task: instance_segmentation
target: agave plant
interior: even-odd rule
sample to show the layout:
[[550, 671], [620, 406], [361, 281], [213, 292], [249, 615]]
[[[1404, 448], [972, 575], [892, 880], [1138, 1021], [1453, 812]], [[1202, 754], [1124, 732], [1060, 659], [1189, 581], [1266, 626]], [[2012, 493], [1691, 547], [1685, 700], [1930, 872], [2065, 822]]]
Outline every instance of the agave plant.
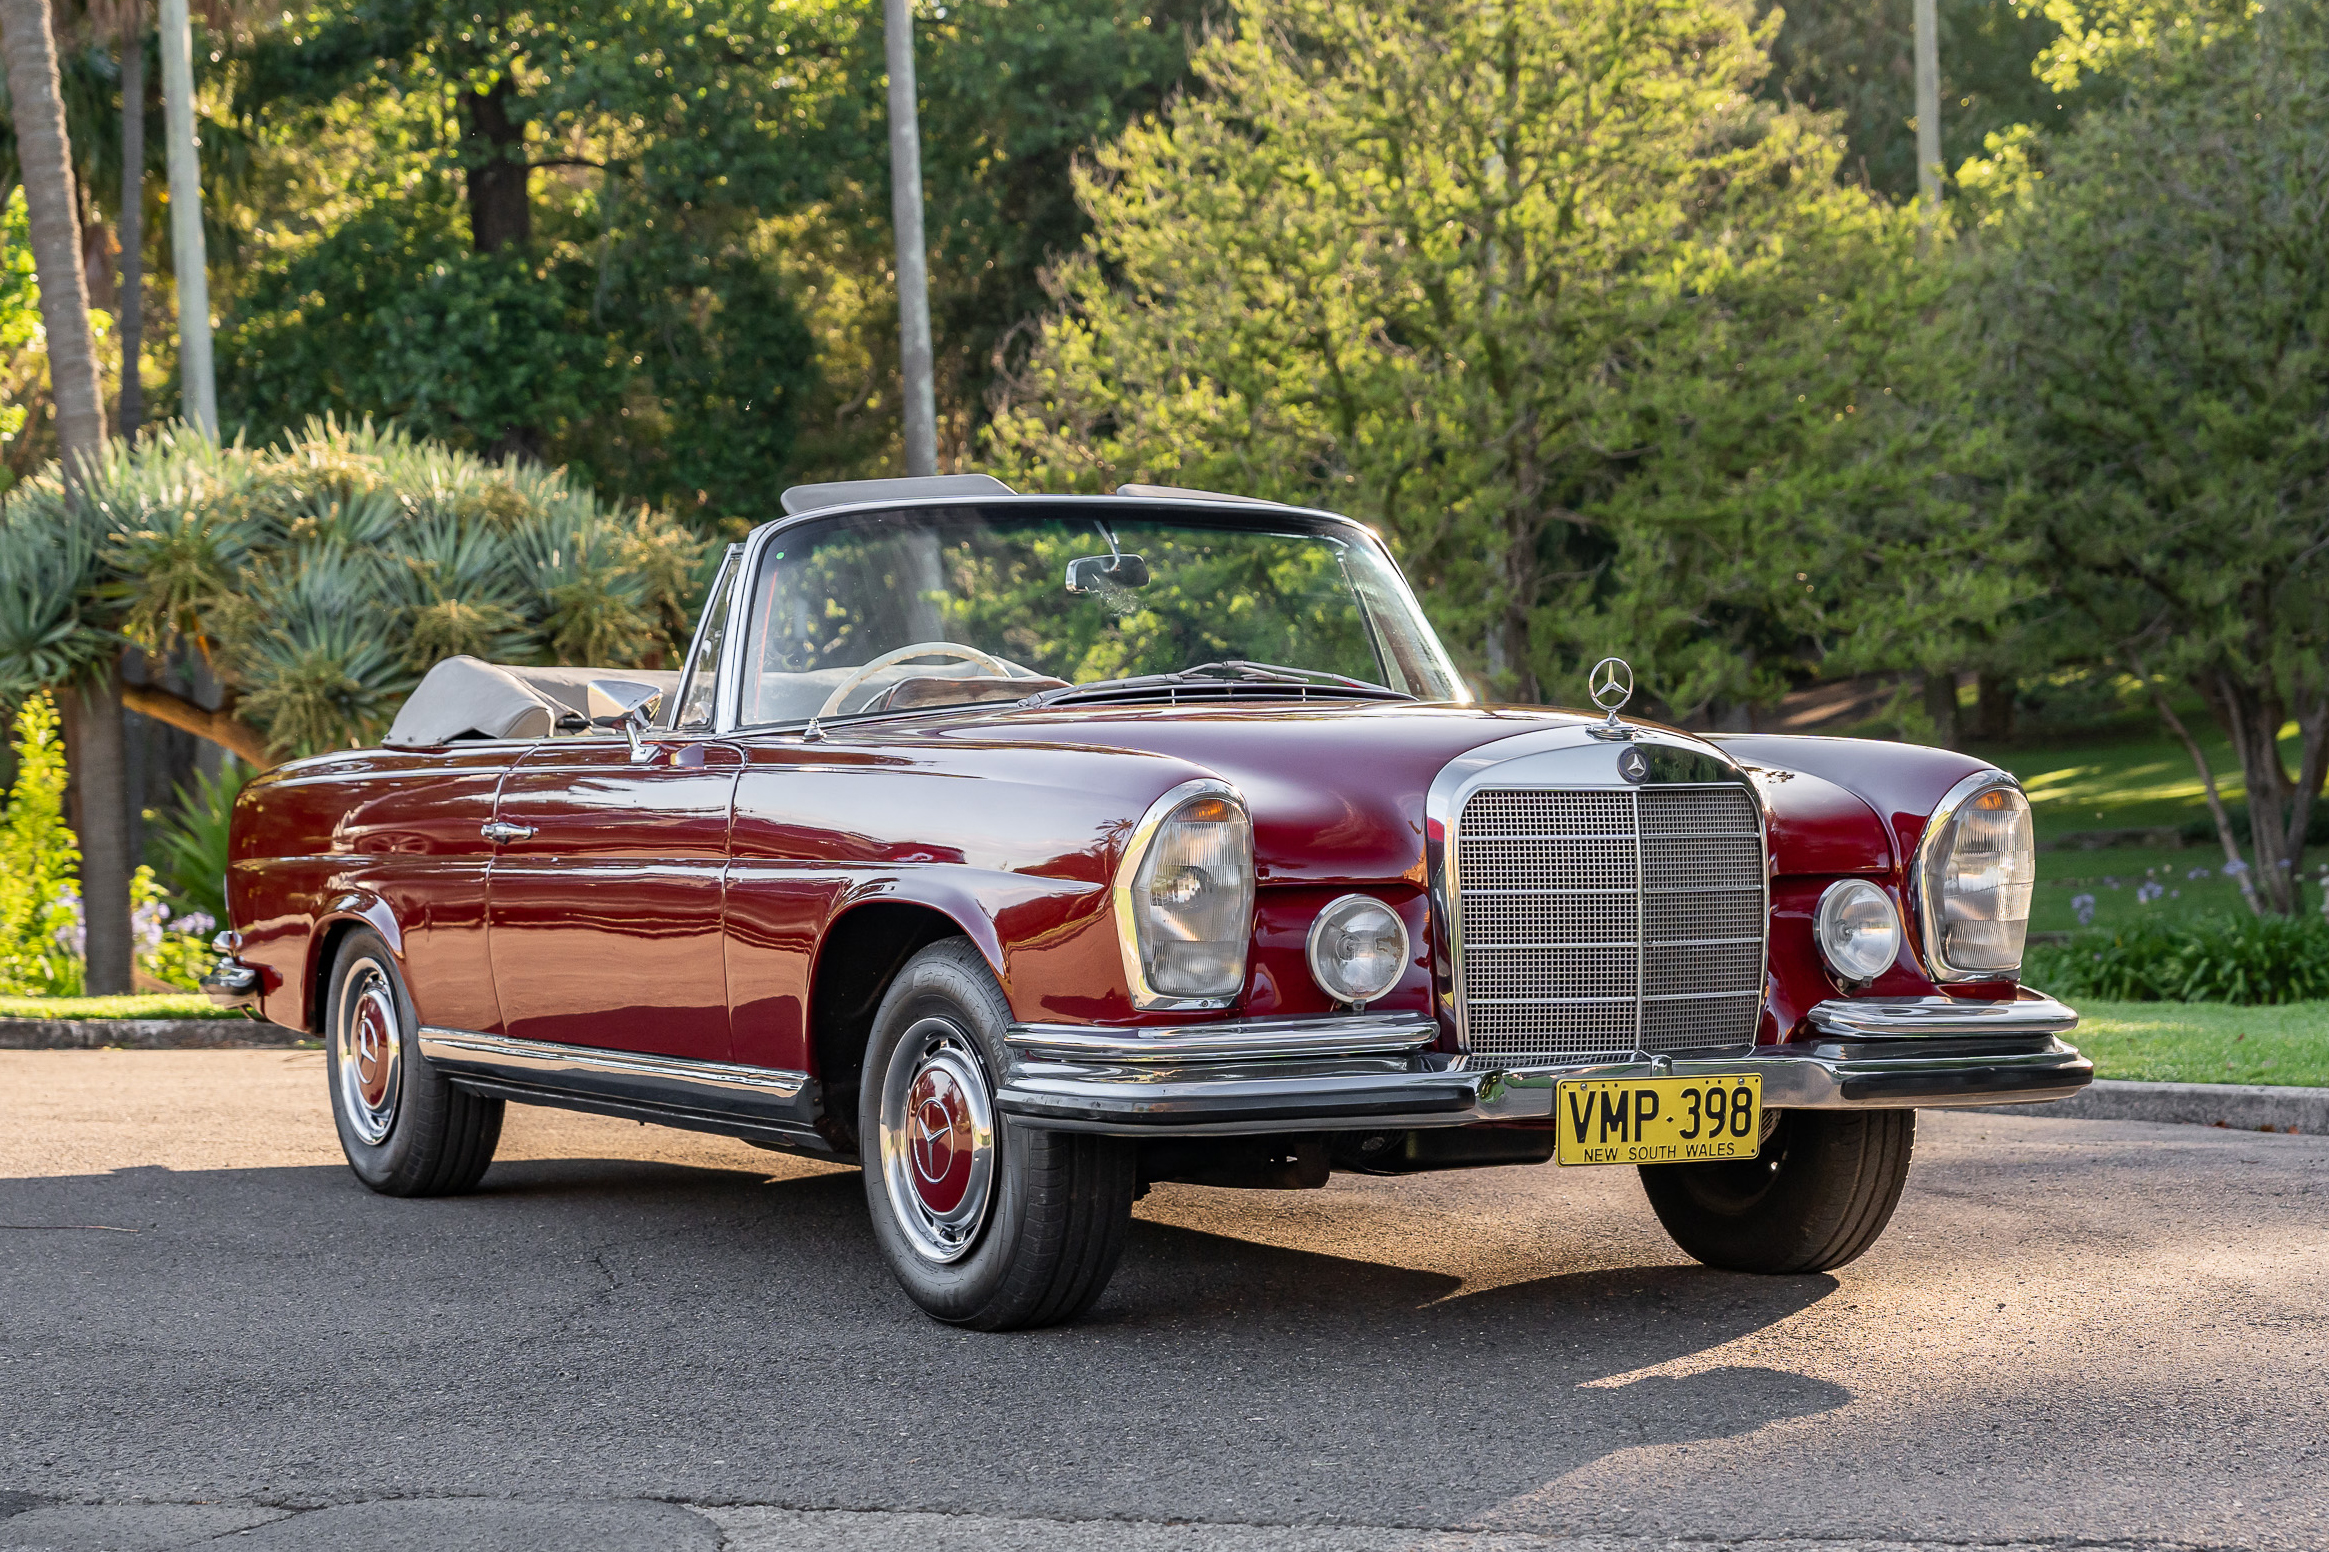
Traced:
[[503, 661], [638, 666], [670, 661], [682, 647], [707, 576], [705, 546], [669, 516], [615, 512], [557, 470], [487, 462], [386, 428], [317, 419], [272, 447], [221, 446], [177, 427], [158, 428], [139, 446], [115, 445], [80, 492], [68, 492], [52, 472], [12, 491], [0, 528], [0, 695], [62, 682], [127, 644], [157, 654], [191, 642], [227, 687], [227, 708], [209, 711], [152, 686], [131, 687], [134, 707], [224, 745], [254, 762], [373, 739], [421, 673], [443, 657], [464, 652]]

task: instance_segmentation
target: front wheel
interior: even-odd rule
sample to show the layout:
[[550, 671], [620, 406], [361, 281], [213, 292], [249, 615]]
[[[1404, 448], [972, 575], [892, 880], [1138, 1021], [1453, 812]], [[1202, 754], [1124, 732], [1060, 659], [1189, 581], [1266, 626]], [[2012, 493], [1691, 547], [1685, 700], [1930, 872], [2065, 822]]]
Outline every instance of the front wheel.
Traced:
[[1878, 1239], [1896, 1208], [1910, 1166], [1915, 1118], [1912, 1108], [1863, 1111], [1783, 1111], [1754, 1160], [1642, 1166], [1639, 1172], [1651, 1205], [1675, 1243], [1698, 1262], [1723, 1269], [1763, 1273], [1805, 1273], [1831, 1270], [1858, 1258]]
[[327, 988], [325, 1037], [328, 1080], [335, 1123], [351, 1170], [372, 1190], [391, 1196], [453, 1195], [473, 1189], [493, 1159], [506, 1103], [455, 1089], [418, 1052], [418, 1019], [395, 959], [377, 933], [361, 928], [344, 939], [335, 954]]
[[993, 1331], [1032, 1328], [1072, 1319], [1098, 1299], [1123, 1252], [1136, 1182], [1132, 1147], [1118, 1139], [1025, 1128], [997, 1111], [993, 1074], [1005, 1070], [1010, 1009], [980, 953], [959, 937], [926, 947], [903, 968], [876, 1013], [861, 1086], [859, 1132], [866, 1193], [878, 1243], [904, 1290], [926, 1313], [951, 1324]]

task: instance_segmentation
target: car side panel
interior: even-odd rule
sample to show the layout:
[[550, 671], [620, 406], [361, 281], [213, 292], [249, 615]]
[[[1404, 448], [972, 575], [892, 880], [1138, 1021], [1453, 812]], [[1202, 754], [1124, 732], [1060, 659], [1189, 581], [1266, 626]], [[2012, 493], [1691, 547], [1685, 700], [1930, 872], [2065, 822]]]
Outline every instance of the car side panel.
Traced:
[[253, 781], [238, 801], [229, 880], [230, 911], [245, 940], [241, 958], [262, 968], [262, 1013], [272, 1021], [314, 1031], [321, 1023], [313, 986], [327, 929], [333, 921], [386, 917], [422, 1021], [493, 1032], [501, 1027], [486, 945], [485, 890], [492, 848], [481, 834], [505, 772], [527, 746], [495, 744], [422, 751], [366, 750], [296, 762]]

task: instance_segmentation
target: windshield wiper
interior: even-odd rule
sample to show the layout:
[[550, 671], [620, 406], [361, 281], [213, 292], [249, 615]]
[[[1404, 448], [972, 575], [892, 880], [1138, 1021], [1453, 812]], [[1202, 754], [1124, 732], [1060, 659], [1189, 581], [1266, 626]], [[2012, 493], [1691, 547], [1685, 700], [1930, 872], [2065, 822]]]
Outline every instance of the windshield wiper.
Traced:
[[1036, 694], [1016, 704], [1025, 707], [1040, 707], [1093, 696], [1127, 697], [1145, 689], [1169, 691], [1218, 685], [1226, 692], [1238, 684], [1275, 685], [1365, 699], [1413, 701], [1416, 697], [1356, 678], [1323, 671], [1242, 660], [1223, 660], [1199, 664], [1179, 671], [1083, 683]]

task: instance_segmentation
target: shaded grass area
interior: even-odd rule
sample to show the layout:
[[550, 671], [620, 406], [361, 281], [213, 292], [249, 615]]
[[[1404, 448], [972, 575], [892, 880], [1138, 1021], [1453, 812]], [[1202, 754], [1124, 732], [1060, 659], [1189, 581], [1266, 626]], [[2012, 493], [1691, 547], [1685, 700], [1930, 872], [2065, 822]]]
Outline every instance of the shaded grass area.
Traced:
[[51, 1020], [90, 1020], [243, 1018], [241, 1011], [216, 1008], [200, 993], [89, 997], [0, 997], [0, 1017]]
[[[2248, 911], [2235, 880], [2222, 872], [2224, 861], [2219, 847], [2173, 847], [2139, 846], [2047, 850], [2037, 853], [2037, 885], [2032, 902], [2031, 930], [2042, 932], [2073, 931], [2084, 925], [2114, 931], [2147, 920], [2181, 920], [2211, 915], [2244, 914]], [[2076, 902], [2081, 895], [2093, 896], [2092, 922], [2081, 923]], [[2146, 884], [2156, 884], [2161, 892], [2149, 899], [2142, 898]], [[2308, 890], [2308, 903], [2318, 898]]]
[[[2183, 746], [2153, 722], [2147, 726], [2090, 737], [2029, 745], [1975, 746], [1970, 751], [2019, 777], [2031, 802], [2037, 838], [2041, 846], [2069, 835], [2100, 830], [2180, 826], [2209, 819], [2201, 780]], [[2191, 722], [2226, 804], [2239, 805], [2245, 796], [2239, 765], [2229, 745], [2204, 719]], [[2294, 768], [2294, 725], [2283, 734], [2284, 757]], [[2198, 851], [2220, 856], [2212, 835]]]
[[2329, 1002], [2319, 1001], [2268, 1006], [2127, 1002], [2082, 1002], [2080, 1028], [2066, 1039], [2096, 1063], [2098, 1077], [2122, 1080], [2329, 1087]]

